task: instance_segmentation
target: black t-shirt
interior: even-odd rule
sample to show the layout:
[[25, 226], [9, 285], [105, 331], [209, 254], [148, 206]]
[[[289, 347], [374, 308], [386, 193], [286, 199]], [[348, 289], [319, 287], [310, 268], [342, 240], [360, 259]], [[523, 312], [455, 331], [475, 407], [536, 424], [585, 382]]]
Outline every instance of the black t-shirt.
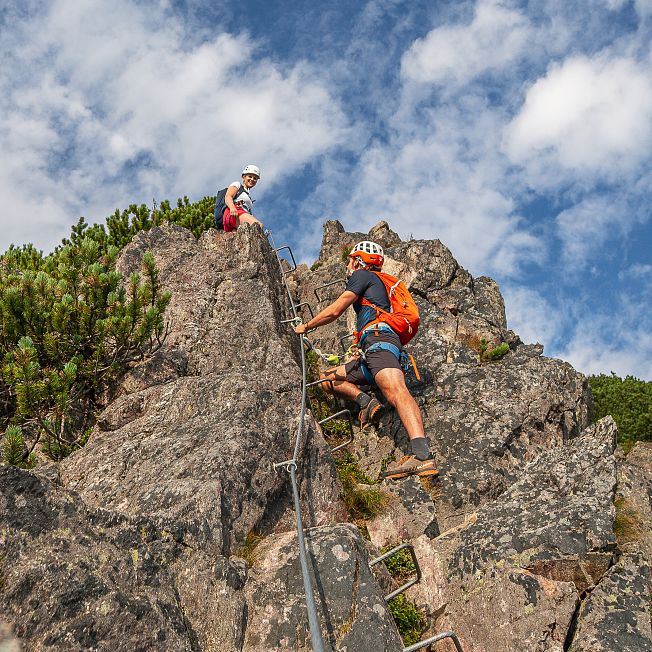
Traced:
[[[365, 298], [372, 303], [389, 312], [391, 305], [384, 284], [377, 275], [370, 271], [366, 270], [356, 270], [348, 280], [345, 290], [353, 292], [361, 298]], [[356, 330], [359, 331], [376, 318], [376, 311], [371, 307], [362, 305], [358, 300], [352, 304], [357, 316], [356, 325]]]

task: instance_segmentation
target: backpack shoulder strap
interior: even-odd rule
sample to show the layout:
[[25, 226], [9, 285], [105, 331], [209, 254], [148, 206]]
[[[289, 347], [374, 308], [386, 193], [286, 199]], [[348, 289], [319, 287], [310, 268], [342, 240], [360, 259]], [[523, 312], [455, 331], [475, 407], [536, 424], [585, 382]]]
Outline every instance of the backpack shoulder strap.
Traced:
[[[380, 314], [389, 312], [370, 301], [363, 296], [360, 300], [361, 305], [369, 306], [375, 308], [377, 312], [377, 316]], [[381, 275], [382, 274], [391, 278], [394, 278], [389, 275], [384, 273], [373, 270], [368, 270], [376, 275], [383, 284], [384, 287], [387, 291], [387, 286]], [[388, 291], [388, 300], [391, 306], [391, 298]]]

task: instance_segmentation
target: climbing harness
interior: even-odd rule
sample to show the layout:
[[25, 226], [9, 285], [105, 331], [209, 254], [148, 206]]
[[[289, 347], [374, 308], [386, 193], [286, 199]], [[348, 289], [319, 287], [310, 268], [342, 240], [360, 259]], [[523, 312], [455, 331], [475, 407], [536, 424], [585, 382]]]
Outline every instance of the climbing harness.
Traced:
[[415, 377], [419, 382], [421, 378], [414, 358], [411, 354], [401, 350], [395, 345], [389, 342], [378, 342], [372, 343], [364, 352], [362, 348], [367, 339], [372, 333], [384, 332], [396, 334], [395, 332], [389, 325], [382, 323], [377, 323], [372, 327], [362, 331], [360, 337], [359, 343], [361, 360], [360, 369], [369, 385], [373, 385], [374, 381], [373, 377], [366, 363], [366, 355], [373, 351], [386, 350], [392, 353], [397, 359], [403, 372], [407, 373], [411, 365], [415, 373]]
[[[330, 364], [339, 364], [341, 356], [324, 354], [302, 334], [300, 338], [301, 345], [302, 395], [298, 426], [292, 459], [273, 464], [275, 469], [284, 468], [290, 476], [295, 511], [300, 563], [304, 587], [312, 647], [314, 652], [325, 652], [309, 570], [305, 538], [302, 521], [300, 500], [296, 475], [300, 447], [305, 421], [308, 387], [317, 385], [330, 380], [326, 378], [311, 382], [307, 382], [307, 369], [305, 348], [312, 350], [322, 359]], [[278, 261], [289, 302], [292, 318], [280, 322], [298, 324], [302, 322], [297, 310], [305, 306], [314, 317], [313, 310], [307, 302], [295, 304], [286, 277], [298, 267], [289, 246], [276, 247], [271, 230], [264, 231], [267, 236]], [[368, 563], [370, 567], [394, 555], [404, 548], [409, 549], [415, 567], [416, 577], [409, 581], [386, 596], [384, 600], [388, 601], [400, 594], [421, 579], [421, 572], [414, 549], [410, 543], [403, 543]], [[444, 632], [403, 649], [403, 652], [415, 652], [445, 638], [451, 638], [458, 652], [464, 652], [454, 632]], [[350, 431], [349, 440], [331, 449], [333, 453], [353, 442], [353, 421], [349, 410], [342, 410], [318, 422], [320, 425], [337, 418], [348, 418]], [[287, 249], [292, 260], [291, 269], [285, 269], [279, 252]], [[382, 348], [392, 347], [400, 354], [399, 348], [387, 343], [377, 343], [368, 348], [367, 353], [375, 346]], [[317, 291], [318, 287], [315, 291], [316, 298], [321, 301]], [[326, 285], [342, 282], [338, 280]], [[344, 340], [351, 336], [346, 336], [340, 339]], [[354, 348], [350, 346], [347, 354]], [[331, 361], [338, 357], [337, 363]], [[360, 348], [359, 352], [364, 356]]]

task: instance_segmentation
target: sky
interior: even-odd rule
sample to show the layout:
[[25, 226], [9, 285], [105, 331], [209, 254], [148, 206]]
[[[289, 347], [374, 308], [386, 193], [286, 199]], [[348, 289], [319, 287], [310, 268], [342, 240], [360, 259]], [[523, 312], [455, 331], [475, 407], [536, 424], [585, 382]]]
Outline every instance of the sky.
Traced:
[[403, 238], [439, 238], [471, 274], [495, 278], [505, 299], [508, 324], [526, 343], [544, 343], [546, 355], [563, 358], [584, 374], [611, 373], [652, 380], [652, 0], [410, 0], [331, 1], [273, 0], [244, 2], [148, 0], [4, 0], [0, 6], [0, 251], [26, 242], [51, 252], [82, 214], [88, 222], [102, 222], [117, 208], [186, 196], [195, 202], [238, 179], [243, 165], [253, 163], [262, 169], [254, 209], [279, 243], [291, 245], [297, 258], [310, 263], [318, 256], [323, 221], [338, 218], [349, 231], [365, 231], [383, 219]]

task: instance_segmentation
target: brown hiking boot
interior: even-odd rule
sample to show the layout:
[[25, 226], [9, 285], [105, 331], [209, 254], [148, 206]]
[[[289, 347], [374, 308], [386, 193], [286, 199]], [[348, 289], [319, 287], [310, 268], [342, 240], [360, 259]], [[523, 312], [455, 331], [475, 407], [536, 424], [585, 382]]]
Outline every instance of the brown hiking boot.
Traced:
[[385, 472], [381, 474], [383, 478], [396, 480], [404, 478], [411, 475], [416, 475], [421, 477], [430, 476], [435, 476], [439, 474], [433, 458], [421, 461], [414, 455], [402, 457], [398, 462], [391, 463]]
[[363, 431], [371, 425], [377, 427], [380, 420], [385, 411], [384, 405], [377, 400], [378, 399], [372, 397], [366, 407], [361, 409], [358, 415], [360, 423], [360, 427]]

